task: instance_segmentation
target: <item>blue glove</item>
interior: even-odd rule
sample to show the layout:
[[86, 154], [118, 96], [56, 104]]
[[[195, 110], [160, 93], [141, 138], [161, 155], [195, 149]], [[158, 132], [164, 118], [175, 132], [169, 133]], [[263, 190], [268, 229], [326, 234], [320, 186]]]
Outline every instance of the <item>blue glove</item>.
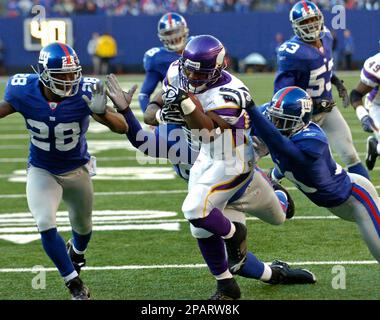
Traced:
[[372, 118], [368, 115], [365, 115], [361, 120], [361, 124], [364, 131], [369, 132], [373, 132], [373, 128], [377, 128], [376, 127]]

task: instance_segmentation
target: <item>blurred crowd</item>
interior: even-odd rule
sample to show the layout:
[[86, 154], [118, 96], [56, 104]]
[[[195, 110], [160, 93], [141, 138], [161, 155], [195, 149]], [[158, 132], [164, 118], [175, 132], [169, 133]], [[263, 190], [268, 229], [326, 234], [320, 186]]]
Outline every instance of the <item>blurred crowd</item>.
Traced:
[[[128, 15], [156, 15], [171, 11], [190, 14], [199, 13], [224, 12], [248, 12], [258, 10], [263, 10], [280, 12], [289, 10], [296, 0], [0, 0], [0, 14], [3, 16], [13, 17], [20, 16], [30, 16], [33, 5], [41, 5], [45, 7], [48, 15], [53, 16], [67, 16], [77, 14], [91, 14], [117, 16]], [[330, 10], [333, 5], [343, 5], [350, 10], [380, 10], [380, 0], [314, 0], [320, 7], [326, 10]]]

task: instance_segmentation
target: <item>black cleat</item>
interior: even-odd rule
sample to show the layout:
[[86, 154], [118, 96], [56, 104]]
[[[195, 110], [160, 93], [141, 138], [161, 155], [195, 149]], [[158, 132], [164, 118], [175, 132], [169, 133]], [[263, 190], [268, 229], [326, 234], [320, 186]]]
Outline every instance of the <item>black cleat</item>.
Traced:
[[217, 280], [217, 290], [214, 295], [211, 296], [209, 300], [236, 300], [240, 298], [241, 294], [240, 289], [235, 279], [233, 278], [229, 279]]
[[67, 243], [66, 246], [68, 254], [72, 262], [74, 267], [78, 274], [79, 276], [82, 266], [83, 268], [86, 264], [86, 259], [84, 258], [84, 254], [78, 254], [74, 251], [73, 246], [71, 238]]
[[90, 294], [89, 289], [85, 286], [83, 282], [79, 277], [76, 277], [66, 283], [67, 288], [69, 289], [72, 296], [72, 300], [89, 300], [90, 298]]
[[289, 265], [284, 262], [279, 260], [275, 260], [270, 266], [272, 270], [272, 275], [271, 279], [264, 282], [271, 284], [312, 284], [316, 283], [316, 278], [313, 273], [306, 269], [291, 269]]
[[281, 184], [277, 182], [272, 180], [271, 182], [272, 186], [275, 191], [278, 190], [283, 191], [286, 195], [288, 203], [288, 205], [286, 213], [286, 219], [290, 219], [294, 216], [295, 210], [295, 204], [292, 198], [289, 193]]
[[378, 155], [377, 150], [377, 146], [378, 142], [376, 138], [373, 136], [371, 136], [367, 138], [367, 152], [365, 160], [367, 168], [371, 171], [374, 167], [376, 162], [376, 159]]
[[229, 270], [234, 274], [238, 272], [244, 264], [246, 260], [247, 254], [247, 229], [245, 225], [241, 223], [237, 222], [231, 222], [236, 226], [236, 230], [233, 236], [228, 239], [224, 239], [226, 246], [228, 257]]

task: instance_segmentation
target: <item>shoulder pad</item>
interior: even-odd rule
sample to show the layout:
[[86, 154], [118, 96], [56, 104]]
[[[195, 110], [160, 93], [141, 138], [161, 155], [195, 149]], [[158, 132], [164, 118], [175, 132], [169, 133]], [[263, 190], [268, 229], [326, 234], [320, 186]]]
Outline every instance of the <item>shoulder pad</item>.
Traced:
[[157, 59], [162, 51], [162, 48], [158, 47], [153, 47], [145, 52], [143, 60], [144, 68], [147, 72], [148, 71], [154, 70], [156, 63]]
[[371, 57], [366, 60], [361, 71], [361, 82], [371, 87], [375, 87], [379, 85], [380, 83], [380, 53], [377, 54]]

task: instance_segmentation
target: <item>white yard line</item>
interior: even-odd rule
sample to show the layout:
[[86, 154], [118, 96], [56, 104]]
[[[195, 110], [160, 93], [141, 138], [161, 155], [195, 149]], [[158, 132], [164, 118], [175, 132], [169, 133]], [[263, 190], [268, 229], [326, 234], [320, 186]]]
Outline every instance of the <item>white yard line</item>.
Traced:
[[[190, 269], [207, 268], [206, 264], [173, 264], [171, 265], [132, 265], [110, 266], [101, 266], [93, 267], [89, 266], [82, 269], [84, 271], [91, 271], [114, 270], [131, 270], [154, 269]], [[305, 261], [287, 262], [291, 265], [296, 266], [325, 265], [371, 265], [379, 263], [373, 260], [343, 261], [337, 261]], [[58, 270], [55, 268], [44, 268], [40, 266], [32, 268], [0, 268], [0, 273], [10, 273], [37, 272], [41, 271], [50, 272], [55, 272]]]
[[[188, 190], [184, 189], [182, 190], [156, 190], [148, 191], [150, 190], [138, 191], [128, 191], [106, 192], [95, 192], [94, 195], [97, 196], [116, 196], [141, 195], [168, 194], [183, 194], [188, 192]], [[24, 198], [27, 196], [24, 194], [2, 194], [1, 196], [0, 194], [0, 199], [9, 199], [20, 198]], [[292, 190], [290, 191], [298, 190], [297, 188], [293, 187], [286, 187], [287, 190]], [[380, 185], [378, 185], [374, 187], [377, 189], [380, 189]]]

